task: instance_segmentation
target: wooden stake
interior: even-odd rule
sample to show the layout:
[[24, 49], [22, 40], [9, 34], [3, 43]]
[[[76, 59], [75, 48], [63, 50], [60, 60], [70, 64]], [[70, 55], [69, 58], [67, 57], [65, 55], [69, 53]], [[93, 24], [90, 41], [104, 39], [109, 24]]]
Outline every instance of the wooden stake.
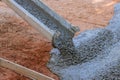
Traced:
[[16, 72], [17, 73], [21, 74], [31, 79], [36, 80], [55, 80], [47, 76], [42, 74], [35, 71], [22, 66], [12, 62], [4, 59], [2, 58], [0, 58], [0, 66], [7, 68]]

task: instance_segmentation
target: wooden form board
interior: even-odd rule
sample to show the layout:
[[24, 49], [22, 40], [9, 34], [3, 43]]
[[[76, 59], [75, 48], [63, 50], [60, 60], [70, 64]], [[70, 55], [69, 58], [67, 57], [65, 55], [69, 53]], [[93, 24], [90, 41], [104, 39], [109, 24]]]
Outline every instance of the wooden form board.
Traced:
[[0, 66], [6, 68], [7, 68], [16, 72], [17, 73], [18, 73], [27, 77], [34, 80], [55, 80], [47, 76], [42, 74], [35, 71], [22, 66], [17, 64], [5, 59], [1, 58], [0, 59]]
[[21, 6], [18, 4], [13, 0], [1, 0], [4, 2], [12, 9], [25, 20], [33, 27], [39, 32], [41, 33], [39, 34], [41, 34], [47, 38], [48, 40], [52, 41], [52, 38], [55, 32], [52, 30], [51, 30], [45, 25], [36, 18]]

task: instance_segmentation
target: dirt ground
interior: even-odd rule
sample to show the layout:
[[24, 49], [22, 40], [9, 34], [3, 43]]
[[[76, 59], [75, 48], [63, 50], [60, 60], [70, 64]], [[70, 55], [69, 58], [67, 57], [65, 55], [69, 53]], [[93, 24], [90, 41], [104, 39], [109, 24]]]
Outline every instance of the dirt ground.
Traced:
[[[56, 80], [58, 80], [58, 78], [56, 75], [49, 71], [49, 70], [46, 66], [47, 63], [50, 57], [49, 52], [52, 49], [51, 42], [47, 40], [29, 25], [16, 14], [7, 6], [4, 3], [0, 2], [0, 57], [10, 60], [14, 62], [22, 65], [29, 68], [37, 71], [53, 78]], [[69, 21], [74, 25], [80, 27], [80, 30], [81, 32], [89, 29], [101, 27], [105, 27], [108, 23], [108, 22], [111, 18], [113, 14], [113, 5], [119, 1], [117, 0], [73, 0], [42, 0], [47, 4], [54, 10], [62, 16]], [[14, 72], [9, 70], [2, 67], [0, 67], [0, 80], [29, 80], [29, 79], [24, 77], [21, 75], [17, 74]]]
[[80, 31], [82, 32], [82, 31], [90, 29], [95, 28], [103, 27], [107, 25], [109, 20], [110, 20], [113, 14], [113, 5], [118, 2], [120, 1], [120, 0], [43, 0], [43, 1], [59, 14], [69, 21], [74, 25], [80, 27]]

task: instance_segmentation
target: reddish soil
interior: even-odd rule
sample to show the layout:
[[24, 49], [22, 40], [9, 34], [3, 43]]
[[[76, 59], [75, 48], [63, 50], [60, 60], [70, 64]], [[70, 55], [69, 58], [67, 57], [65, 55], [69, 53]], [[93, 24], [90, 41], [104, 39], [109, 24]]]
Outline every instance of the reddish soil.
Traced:
[[[49, 76], [57, 80], [58, 80], [58, 77], [51, 72], [50, 71], [46, 66], [47, 63], [50, 57], [49, 52], [52, 49], [51, 42], [47, 40], [23, 20], [10, 9], [4, 3], [0, 2], [0, 57], [4, 58], [19, 64], [34, 70]], [[103, 27], [107, 25], [113, 14], [113, 5], [118, 1], [116, 0], [89, 0], [91, 1], [85, 0], [51, 0], [42, 0], [47, 4], [66, 19], [76, 26], [79, 26], [81, 31], [98, 27]], [[16, 73], [7, 69], [0, 67], [0, 80], [30, 80], [27, 78], [23, 77], [23, 76]]]
[[103, 27], [107, 25], [113, 14], [113, 8], [114, 10], [113, 6], [114, 4], [120, 1], [120, 0], [42, 0], [54, 10], [62, 16], [69, 21], [74, 25], [80, 27], [80, 31], [82, 32], [89, 29]]
[[[22, 65], [29, 68], [37, 71], [44, 74], [54, 78], [57, 80], [58, 79], [57, 76], [53, 75], [46, 66], [47, 62], [48, 62], [49, 58], [50, 57], [49, 52], [52, 48], [51, 43], [45, 39], [35, 30], [31, 27], [24, 21], [18, 16], [10, 9], [4, 4], [2, 3], [0, 3], [0, 57], [7, 59], [14, 62]], [[5, 70], [4, 68], [0, 68], [0, 80], [27, 80], [27, 78], [23, 79], [23, 77], [15, 73], [10, 71], [11, 70]]]

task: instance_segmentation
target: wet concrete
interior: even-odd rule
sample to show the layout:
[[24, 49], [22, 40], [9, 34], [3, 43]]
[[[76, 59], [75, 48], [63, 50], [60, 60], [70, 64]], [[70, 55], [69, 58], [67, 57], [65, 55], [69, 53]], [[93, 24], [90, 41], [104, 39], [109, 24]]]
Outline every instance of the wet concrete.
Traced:
[[[76, 50], [73, 42], [72, 39], [74, 36], [75, 32], [71, 32], [70, 30], [66, 28], [58, 21], [54, 18], [52, 17], [41, 8], [37, 5], [31, 0], [14, 0], [26, 10], [30, 13], [36, 18], [49, 28], [55, 32], [57, 33], [53, 36], [53, 42], [52, 40], [53, 47], [59, 49], [61, 53], [58, 64], [56, 65], [60, 65], [59, 66], [64, 64], [65, 65], [77, 64], [81, 58], [79, 57], [81, 56], [77, 56], [74, 54], [77, 54], [77, 50]], [[74, 59], [74, 63], [73, 61]], [[67, 63], [64, 63], [65, 62]]]
[[120, 49], [120, 33], [119, 35], [120, 29], [120, 4], [117, 4], [115, 7], [115, 13], [109, 24], [106, 28], [100, 29], [102, 28], [90, 30], [84, 32], [80, 34], [76, 37], [73, 40], [75, 47], [76, 51], [77, 49], [77, 54], [73, 54], [76, 56], [82, 59], [79, 60], [75, 62], [77, 62], [77, 64], [73, 64], [74, 60], [75, 59], [69, 59], [70, 56], [66, 57], [67, 61], [63, 60], [64, 61], [66, 61], [63, 63], [69, 63], [69, 65], [63, 64], [60, 67], [59, 64], [59, 58], [61, 58], [61, 54], [60, 50], [56, 48], [51, 51], [51, 59], [49, 63], [48, 62], [48, 66], [51, 70], [52, 71], [59, 76], [61, 80], [104, 80], [102, 79], [109, 80], [118, 80], [120, 79], [119, 75], [120, 71]]

